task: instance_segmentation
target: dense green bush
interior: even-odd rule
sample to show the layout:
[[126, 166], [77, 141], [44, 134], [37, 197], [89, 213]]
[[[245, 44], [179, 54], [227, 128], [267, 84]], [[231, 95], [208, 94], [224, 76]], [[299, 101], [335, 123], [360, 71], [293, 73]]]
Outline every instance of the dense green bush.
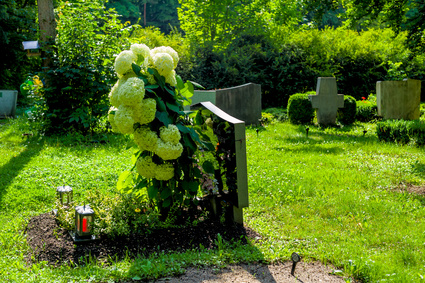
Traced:
[[356, 119], [357, 120], [363, 122], [367, 122], [372, 121], [378, 118], [377, 113], [377, 106], [376, 102], [371, 101], [367, 100], [364, 100], [360, 101], [356, 101], [357, 106]]
[[[290, 94], [299, 93], [314, 89], [318, 77], [333, 76], [337, 78], [339, 93], [349, 94], [358, 100], [370, 93], [375, 91], [376, 81], [390, 79], [403, 73], [412, 78], [423, 79], [425, 72], [425, 56], [413, 56], [405, 45], [406, 38], [404, 33], [397, 35], [389, 29], [372, 30], [357, 32], [341, 28], [335, 29], [295, 31], [278, 43], [265, 35], [252, 35], [246, 34], [238, 36], [225, 49], [217, 49], [210, 45], [193, 45], [190, 58], [181, 73], [182, 77], [197, 81], [208, 89], [230, 87], [250, 82], [261, 84], [262, 88], [262, 108], [273, 107], [286, 107]], [[360, 119], [368, 119], [369, 115], [362, 110]], [[399, 66], [396, 71], [393, 66]], [[367, 114], [365, 118], [362, 114]]]
[[421, 146], [425, 145], [425, 123], [420, 121], [392, 120], [388, 120], [377, 123], [376, 131], [379, 140], [387, 142], [394, 142], [402, 144], [406, 144], [410, 142], [416, 145]]
[[84, 2], [66, 3], [59, 7], [58, 11], [60, 16], [57, 25], [58, 32], [55, 47], [54, 66], [46, 72], [45, 77], [48, 84], [44, 91], [44, 96], [46, 107], [43, 115], [46, 119], [45, 130], [47, 134], [60, 134], [61, 132], [74, 131], [85, 133], [92, 131], [98, 126], [102, 118], [107, 112], [109, 108], [108, 93], [115, 80], [115, 75], [113, 69], [114, 55], [118, 54], [124, 44], [130, 45], [126, 40], [129, 35], [129, 29], [125, 29], [118, 19], [118, 15], [114, 11], [104, 9], [100, 1]]
[[[26, 51], [22, 50], [22, 41], [37, 40], [37, 26], [36, 19], [37, 15], [36, 6], [28, 5], [23, 5], [18, 1], [0, 0], [0, 52], [1, 56], [0, 65], [0, 89], [8, 89], [19, 90], [19, 86], [25, 79], [30, 72], [34, 72], [40, 69], [41, 63], [41, 59], [38, 57], [27, 58]], [[25, 103], [25, 99], [22, 95], [18, 95], [18, 100], [19, 104]]]
[[342, 108], [338, 109], [337, 117], [338, 121], [345, 125], [349, 125], [355, 122], [356, 118], [356, 111], [357, 113], [356, 101], [354, 97], [345, 94], [344, 99], [344, 108]]
[[290, 122], [294, 124], [307, 124], [312, 123], [314, 116], [314, 110], [309, 99], [308, 95], [314, 92], [310, 92], [308, 93], [298, 93], [290, 96], [288, 102], [288, 117]]

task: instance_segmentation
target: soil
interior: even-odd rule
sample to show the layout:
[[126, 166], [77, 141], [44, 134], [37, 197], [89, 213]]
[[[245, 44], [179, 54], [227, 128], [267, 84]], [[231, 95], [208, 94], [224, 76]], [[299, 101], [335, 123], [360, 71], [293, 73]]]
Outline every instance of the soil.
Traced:
[[[212, 220], [206, 220], [195, 227], [157, 229], [148, 235], [133, 235], [111, 239], [104, 237], [92, 242], [75, 244], [68, 232], [57, 224], [51, 212], [34, 217], [29, 221], [26, 232], [31, 251], [27, 258], [29, 264], [35, 261], [46, 261], [51, 265], [56, 266], [72, 262], [82, 262], [90, 255], [101, 261], [106, 261], [108, 257], [121, 258], [127, 255], [134, 256], [138, 254], [147, 255], [154, 252], [182, 251], [195, 248], [201, 245], [209, 249], [214, 248], [219, 233], [225, 241], [235, 241], [240, 240], [246, 242], [246, 238], [258, 240], [262, 236], [251, 229], [238, 224], [225, 226]], [[345, 282], [342, 277], [334, 275], [335, 271], [331, 266], [325, 266], [319, 262], [307, 263], [301, 261], [296, 265], [295, 276], [291, 275], [292, 262], [285, 262], [268, 265], [259, 263], [231, 265], [223, 269], [218, 269], [213, 267], [199, 268], [187, 268], [186, 273], [179, 277], [163, 278], [152, 282]], [[141, 282], [129, 280], [124, 282]]]
[[418, 186], [407, 183], [408, 184], [402, 183], [396, 188], [396, 191], [402, 192], [406, 192], [419, 195], [425, 195], [425, 186]]

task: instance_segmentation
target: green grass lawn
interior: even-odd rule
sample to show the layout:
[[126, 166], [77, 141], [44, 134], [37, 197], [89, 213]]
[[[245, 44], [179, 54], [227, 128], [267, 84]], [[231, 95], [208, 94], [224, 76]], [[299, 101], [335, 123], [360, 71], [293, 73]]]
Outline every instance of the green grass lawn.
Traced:
[[344, 271], [344, 275], [370, 282], [386, 281], [395, 282], [420, 281], [425, 275], [425, 197], [397, 190], [402, 184], [425, 185], [425, 153], [423, 148], [380, 143], [376, 137], [373, 124], [360, 124], [340, 129], [321, 129], [311, 126], [307, 139], [304, 127], [278, 123], [267, 126], [266, 131], [257, 132], [251, 128], [247, 129], [247, 146], [250, 207], [244, 210], [245, 224], [264, 236], [260, 242], [244, 246], [224, 243], [215, 251], [199, 250], [170, 254], [156, 254], [146, 258], [115, 260], [112, 256], [108, 262], [91, 261], [79, 266], [49, 267], [43, 262], [28, 266], [25, 260], [29, 248], [26, 242], [25, 226], [32, 216], [51, 211], [54, 205], [56, 186], [72, 185], [76, 201], [88, 190], [98, 189], [106, 194], [115, 194], [116, 181], [120, 173], [131, 168], [132, 142], [128, 137], [111, 135], [107, 144], [86, 143], [84, 138], [63, 137], [59, 138], [21, 137], [26, 130], [22, 120], [0, 120], [0, 282], [111, 282], [128, 278], [152, 278], [181, 273], [186, 266], [223, 265], [234, 262], [267, 261], [287, 261], [293, 251], [300, 253], [305, 261], [318, 259], [325, 263], [331, 263]]

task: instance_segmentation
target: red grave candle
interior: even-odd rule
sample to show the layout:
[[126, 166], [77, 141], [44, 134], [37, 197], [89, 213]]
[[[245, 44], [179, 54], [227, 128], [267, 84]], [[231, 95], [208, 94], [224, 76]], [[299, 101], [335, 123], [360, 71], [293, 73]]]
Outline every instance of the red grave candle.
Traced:
[[87, 219], [85, 218], [83, 218], [83, 227], [82, 228], [83, 232], [87, 232]]

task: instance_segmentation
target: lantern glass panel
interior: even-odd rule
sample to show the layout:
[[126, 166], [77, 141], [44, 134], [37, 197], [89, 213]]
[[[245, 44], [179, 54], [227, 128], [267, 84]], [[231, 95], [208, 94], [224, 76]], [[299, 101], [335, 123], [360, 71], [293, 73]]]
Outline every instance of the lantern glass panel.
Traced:
[[92, 226], [94, 219], [94, 212], [90, 207], [86, 206], [78, 206], [80, 207], [76, 207], [75, 224], [75, 230], [77, 235], [80, 236], [90, 236], [92, 231]]
[[67, 186], [61, 186], [57, 188], [58, 197], [61, 204], [65, 206], [69, 206], [72, 201], [73, 196], [73, 192], [71, 187]]

